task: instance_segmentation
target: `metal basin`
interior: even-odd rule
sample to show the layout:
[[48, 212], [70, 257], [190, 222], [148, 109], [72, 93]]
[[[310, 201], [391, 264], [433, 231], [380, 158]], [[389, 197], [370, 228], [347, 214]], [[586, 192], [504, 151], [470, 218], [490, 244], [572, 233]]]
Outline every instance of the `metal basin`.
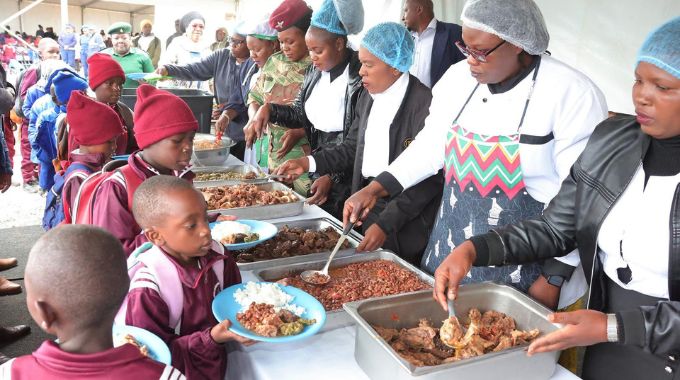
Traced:
[[[428, 318], [435, 326], [440, 327], [447, 314], [433, 298], [430, 290], [348, 303], [343, 306], [346, 311], [357, 324], [355, 351], [355, 359], [364, 372], [373, 380], [406, 380], [416, 378], [430, 380], [477, 379], [545, 380], [550, 378], [554, 371], [559, 353], [544, 353], [528, 357], [525, 351], [526, 347], [517, 347], [456, 362], [426, 367], [416, 367], [400, 357], [375, 331], [371, 325], [397, 329], [417, 326], [420, 318]], [[546, 320], [549, 310], [515, 289], [509, 286], [486, 282], [462, 286], [459, 291], [459, 297], [456, 303], [456, 310], [459, 315], [466, 315], [469, 309], [475, 307], [482, 311], [491, 310], [500, 311], [514, 318], [518, 328], [526, 330], [538, 328], [543, 335], [556, 330], [558, 326]]]

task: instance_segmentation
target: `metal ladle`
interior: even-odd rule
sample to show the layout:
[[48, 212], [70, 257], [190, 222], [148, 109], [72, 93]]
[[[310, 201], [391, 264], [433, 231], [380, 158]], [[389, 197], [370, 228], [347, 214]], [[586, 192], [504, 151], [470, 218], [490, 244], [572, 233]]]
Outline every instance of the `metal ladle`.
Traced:
[[353, 227], [355, 223], [349, 223], [344, 229], [342, 234], [338, 240], [335, 246], [324, 267], [321, 271], [315, 270], [307, 270], [301, 273], [300, 277], [303, 281], [313, 285], [324, 285], [328, 283], [331, 278], [328, 273], [330, 264], [332, 260], [346, 239]]

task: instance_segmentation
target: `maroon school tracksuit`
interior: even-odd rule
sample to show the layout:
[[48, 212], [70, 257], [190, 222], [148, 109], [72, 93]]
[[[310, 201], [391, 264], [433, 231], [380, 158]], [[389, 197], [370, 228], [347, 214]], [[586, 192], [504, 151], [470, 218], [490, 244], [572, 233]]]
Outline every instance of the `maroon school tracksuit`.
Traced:
[[[86, 164], [91, 170], [92, 173], [101, 170], [107, 160], [106, 154], [101, 153], [85, 154], [73, 152], [69, 156], [71, 164], [76, 163]], [[83, 179], [77, 176], [67, 182], [66, 182], [62, 190], [62, 199], [65, 200], [64, 205], [68, 204], [71, 208], [73, 205], [76, 197], [83, 180]]]
[[[124, 250], [128, 256], [147, 240], [142, 231], [134, 219], [132, 212], [128, 206], [128, 192], [126, 187], [113, 179], [102, 182], [97, 193], [93, 207], [95, 211], [93, 218], [93, 224], [106, 230], [119, 239], [123, 245]], [[160, 174], [138, 156], [144, 151], [136, 152], [129, 158], [128, 163], [140, 178], [145, 179]], [[191, 182], [196, 175], [189, 170], [182, 172], [174, 172], [175, 175]]]
[[86, 380], [111, 380], [115, 379], [136, 380], [172, 380], [185, 379], [179, 370], [155, 361], [142, 355], [137, 347], [128, 344], [102, 352], [91, 354], [73, 354], [61, 350], [57, 344], [51, 341], [45, 341], [37, 350], [30, 355], [21, 356], [0, 366], [0, 379], [7, 380]]
[[[28, 135], [28, 116], [25, 116], [20, 127], [20, 150], [22, 159], [21, 162], [21, 173], [24, 183], [27, 183], [36, 179], [38, 175], [38, 166], [30, 160], [31, 147]], [[21, 83], [18, 96], [25, 98], [29, 88], [38, 82], [37, 67], [30, 67], [25, 74]]]
[[241, 277], [236, 263], [228, 252], [224, 256], [211, 250], [206, 256], [199, 258], [200, 267], [184, 267], [175, 259], [168, 255], [179, 275], [182, 285], [184, 302], [178, 336], [173, 328], [169, 327], [169, 308], [157, 291], [148, 287], [135, 287], [136, 281], [145, 281], [145, 279], [134, 280], [128, 295], [127, 313], [125, 320], [126, 324], [146, 329], [157, 335], [167, 343], [171, 350], [173, 366], [183, 372], [188, 379], [224, 379], [227, 363], [227, 354], [224, 346], [215, 342], [210, 335], [210, 331], [218, 322], [212, 314], [211, 305], [216, 294], [221, 290], [218, 279], [211, 265], [218, 260], [224, 260], [224, 288], [241, 282]]

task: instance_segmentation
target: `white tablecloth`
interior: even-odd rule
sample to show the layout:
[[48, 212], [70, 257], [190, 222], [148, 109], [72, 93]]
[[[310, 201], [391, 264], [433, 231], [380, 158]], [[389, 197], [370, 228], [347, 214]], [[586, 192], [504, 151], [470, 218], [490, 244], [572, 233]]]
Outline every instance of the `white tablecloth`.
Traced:
[[[356, 326], [347, 326], [318, 334], [301, 342], [284, 344], [258, 343], [248, 348], [237, 344], [232, 344], [228, 346], [229, 353], [227, 374], [225, 379], [232, 380], [335, 380], [369, 380], [354, 359], [354, 350]], [[305, 205], [302, 214], [292, 217], [268, 220], [270, 222], [280, 222], [294, 220], [303, 220], [324, 217], [334, 219], [331, 215], [316, 206]], [[559, 365], [550, 380], [573, 380], [579, 378]], [[256, 280], [250, 272], [242, 272], [243, 282]], [[231, 155], [226, 165], [234, 165], [243, 163]]]

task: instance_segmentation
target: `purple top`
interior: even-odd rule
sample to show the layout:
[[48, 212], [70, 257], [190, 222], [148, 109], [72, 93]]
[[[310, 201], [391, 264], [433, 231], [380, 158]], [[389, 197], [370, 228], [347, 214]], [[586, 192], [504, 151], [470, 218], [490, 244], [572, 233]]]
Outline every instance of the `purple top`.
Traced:
[[0, 375], [4, 374], [7, 366], [11, 366], [11, 380], [31, 379], [52, 380], [73, 380], [88, 379], [92, 380], [117, 379], [135, 380], [158, 379], [179, 379], [184, 378], [177, 369], [155, 361], [142, 355], [139, 349], [133, 345], [129, 344], [92, 354], [76, 354], [63, 351], [54, 341], [45, 341], [36, 351], [29, 355], [19, 357], [7, 363], [0, 367]]
[[230, 253], [223, 255], [211, 250], [206, 256], [199, 258], [199, 267], [184, 267], [175, 259], [168, 255], [178, 272], [182, 284], [184, 304], [179, 329], [179, 336], [169, 325], [169, 308], [156, 290], [146, 287], [130, 288], [125, 324], [147, 329], [157, 335], [166, 342], [170, 348], [172, 357], [172, 365], [185, 373], [188, 379], [223, 379], [226, 373], [227, 355], [225, 347], [215, 342], [210, 335], [210, 329], [218, 323], [211, 311], [212, 300], [222, 290], [212, 266], [217, 260], [224, 260], [224, 288], [241, 282], [241, 276], [237, 266]]

